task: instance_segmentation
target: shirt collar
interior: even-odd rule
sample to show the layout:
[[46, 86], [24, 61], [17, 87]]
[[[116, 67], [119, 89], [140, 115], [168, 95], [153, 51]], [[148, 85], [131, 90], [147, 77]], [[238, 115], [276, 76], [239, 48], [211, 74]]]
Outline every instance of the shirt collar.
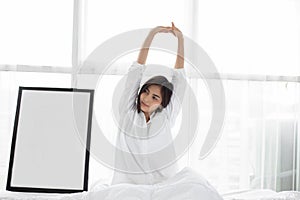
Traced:
[[140, 112], [140, 114], [144, 122], [147, 124], [151, 123], [153, 117], [155, 117], [157, 111], [155, 111], [150, 114], [150, 118], [148, 122], [146, 122], [146, 118], [143, 112]]

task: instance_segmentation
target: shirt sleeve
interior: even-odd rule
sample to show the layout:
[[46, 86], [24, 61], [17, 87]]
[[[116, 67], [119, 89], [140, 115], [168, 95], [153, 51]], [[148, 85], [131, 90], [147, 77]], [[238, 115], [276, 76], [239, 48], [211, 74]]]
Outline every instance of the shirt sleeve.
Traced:
[[186, 79], [186, 74], [184, 68], [176, 69], [174, 68], [172, 80], [173, 88], [173, 93], [171, 97], [171, 99], [168, 105], [165, 109], [169, 120], [170, 120], [170, 124], [172, 128], [175, 124], [175, 122], [179, 112], [180, 112], [182, 103], [184, 98], [185, 93], [187, 84]]
[[120, 100], [119, 107], [119, 112], [122, 113], [126, 112], [131, 109], [135, 107], [136, 107], [136, 102], [135, 100], [138, 94], [138, 92], [143, 73], [145, 69], [145, 65], [140, 64], [136, 61], [134, 61], [129, 69], [127, 74], [126, 77], [125, 87]]

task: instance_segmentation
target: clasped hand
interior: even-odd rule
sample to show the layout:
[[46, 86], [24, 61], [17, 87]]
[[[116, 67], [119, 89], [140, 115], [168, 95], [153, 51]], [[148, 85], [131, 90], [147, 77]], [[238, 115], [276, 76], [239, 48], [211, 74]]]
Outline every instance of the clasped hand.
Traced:
[[173, 22], [172, 21], [172, 25], [171, 27], [169, 26], [158, 26], [152, 29], [151, 32], [152, 34], [163, 33], [172, 33], [175, 37], [179, 38], [183, 36], [181, 31], [175, 26]]

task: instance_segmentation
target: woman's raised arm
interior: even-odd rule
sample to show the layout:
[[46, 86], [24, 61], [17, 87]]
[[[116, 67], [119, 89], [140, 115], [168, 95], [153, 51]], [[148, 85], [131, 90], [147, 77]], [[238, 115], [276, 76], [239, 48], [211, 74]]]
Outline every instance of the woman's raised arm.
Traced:
[[157, 33], [170, 33], [170, 32], [174, 34], [175, 35], [172, 30], [172, 27], [158, 26], [154, 28], [149, 32], [149, 33], [145, 40], [139, 53], [139, 55], [137, 61], [140, 64], [145, 64], [147, 59], [149, 49], [151, 44], [154, 37]]
[[178, 38], [178, 44], [177, 55], [176, 62], [174, 67], [177, 69], [184, 68], [184, 40], [182, 32], [176, 27], [175, 26], [173, 22], [172, 23], [172, 31], [174, 35]]

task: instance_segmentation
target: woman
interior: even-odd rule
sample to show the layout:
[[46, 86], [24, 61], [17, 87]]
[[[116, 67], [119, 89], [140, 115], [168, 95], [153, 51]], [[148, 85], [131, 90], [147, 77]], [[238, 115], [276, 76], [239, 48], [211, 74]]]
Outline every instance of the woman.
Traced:
[[[115, 171], [112, 184], [121, 183], [148, 184], [153, 184], [169, 178], [175, 175], [178, 170], [176, 163], [167, 166], [166, 160], [176, 161], [176, 155], [175, 150], [172, 144], [172, 138], [171, 129], [175, 122], [178, 113], [185, 89], [184, 58], [184, 48], [182, 32], [172, 23], [172, 27], [166, 27], [160, 26], [156, 27], [150, 31], [140, 51], [137, 61], [132, 64], [127, 75], [125, 87], [119, 108], [121, 118], [120, 129], [117, 140], [117, 148], [115, 154], [115, 168], [121, 171]], [[178, 46], [177, 55], [171, 83], [165, 76], [156, 76], [151, 78], [140, 88], [140, 84], [144, 70], [149, 48], [154, 37], [158, 33], [172, 33], [178, 40]]]

